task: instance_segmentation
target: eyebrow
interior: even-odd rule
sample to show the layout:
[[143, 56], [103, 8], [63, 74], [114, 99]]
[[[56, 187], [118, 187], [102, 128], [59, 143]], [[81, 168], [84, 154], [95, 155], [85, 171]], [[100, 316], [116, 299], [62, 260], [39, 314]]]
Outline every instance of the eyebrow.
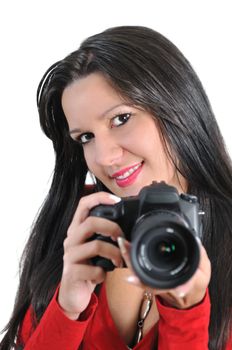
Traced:
[[[103, 113], [101, 116], [101, 118], [103, 118], [112, 111], [117, 108], [123, 106], [130, 106], [133, 104], [121, 103], [116, 105], [112, 107], [111, 107], [104, 112]], [[70, 135], [74, 133], [78, 133], [81, 132], [81, 129], [77, 128], [75, 128], [69, 131], [69, 133]]]

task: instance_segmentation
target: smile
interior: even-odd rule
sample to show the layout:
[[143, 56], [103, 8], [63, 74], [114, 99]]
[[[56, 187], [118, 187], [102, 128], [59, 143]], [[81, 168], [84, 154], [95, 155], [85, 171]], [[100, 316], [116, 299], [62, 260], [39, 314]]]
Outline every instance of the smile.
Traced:
[[131, 168], [123, 174], [116, 177], [117, 180], [120, 180], [125, 179], [135, 172], [141, 165], [141, 163]]
[[119, 187], [125, 187], [131, 185], [135, 180], [139, 174], [142, 168], [143, 162], [142, 162], [130, 167], [126, 168], [118, 172], [117, 172], [111, 176], [116, 182]]

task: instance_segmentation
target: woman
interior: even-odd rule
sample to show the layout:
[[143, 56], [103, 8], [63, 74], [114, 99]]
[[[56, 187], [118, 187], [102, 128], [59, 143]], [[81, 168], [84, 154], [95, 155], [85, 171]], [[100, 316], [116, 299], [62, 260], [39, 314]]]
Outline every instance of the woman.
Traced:
[[[53, 142], [56, 158], [53, 181], [48, 195], [35, 224], [23, 255], [21, 277], [14, 311], [0, 348], [4, 350], [11, 349], [16, 338], [16, 349], [128, 349], [195, 349], [228, 350], [231, 345], [232, 313], [231, 287], [232, 273], [230, 260], [231, 256], [232, 220], [230, 213], [232, 193], [231, 163], [224, 146], [223, 141], [208, 100], [199, 80], [188, 62], [174, 45], [156, 31], [142, 27], [115, 27], [107, 30], [84, 41], [78, 50], [52, 66], [45, 74], [38, 89], [38, 106], [41, 124], [45, 133]], [[199, 265], [193, 277], [185, 283], [172, 289], [155, 289], [142, 283], [131, 268], [130, 253], [131, 243], [124, 239], [122, 230], [118, 224], [110, 220], [89, 215], [90, 210], [99, 204], [114, 204], [120, 201], [120, 197], [135, 196], [145, 186], [150, 185], [152, 181], [163, 181], [175, 187], [179, 193], [187, 192], [197, 196], [204, 215]], [[111, 272], [107, 272], [100, 267], [92, 264], [92, 259], [95, 255], [109, 259], [117, 267]], [[91, 194], [84, 184], [88, 169], [97, 179]], [[116, 241], [118, 245], [91, 239], [96, 231]]]

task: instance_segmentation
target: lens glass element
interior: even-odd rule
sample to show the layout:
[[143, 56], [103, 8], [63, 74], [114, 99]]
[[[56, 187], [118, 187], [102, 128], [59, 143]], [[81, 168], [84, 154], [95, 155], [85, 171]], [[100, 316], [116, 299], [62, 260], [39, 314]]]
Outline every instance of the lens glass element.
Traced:
[[149, 244], [147, 244], [147, 258], [150, 263], [150, 266], [152, 266], [152, 270], [155, 270], [166, 274], [173, 274], [173, 271], [176, 271], [183, 267], [187, 254], [187, 248], [186, 243], [183, 238], [181, 234], [172, 227], [160, 227], [156, 228], [154, 234], [150, 234]]

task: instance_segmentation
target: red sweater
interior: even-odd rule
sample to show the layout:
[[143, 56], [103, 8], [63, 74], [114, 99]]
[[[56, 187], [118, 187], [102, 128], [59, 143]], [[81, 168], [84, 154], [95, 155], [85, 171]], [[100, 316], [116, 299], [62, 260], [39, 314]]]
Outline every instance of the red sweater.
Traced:
[[[33, 330], [31, 319], [31, 309], [28, 310], [24, 319], [18, 338], [19, 343], [25, 344], [24, 350], [111, 350], [127, 350], [127, 347], [121, 338], [113, 321], [108, 307], [104, 283], [98, 297], [93, 293], [91, 300], [87, 309], [81, 314], [81, 318], [77, 321], [72, 321], [66, 317], [57, 302], [57, 291], [55, 294], [36, 329]], [[158, 343], [158, 350], [208, 350], [208, 329], [210, 310], [209, 294], [207, 293], [202, 303], [188, 310], [180, 310], [164, 306], [160, 303], [158, 299], [156, 300], [160, 318], [158, 322], [133, 349], [136, 350], [155, 349], [155, 343]]]

